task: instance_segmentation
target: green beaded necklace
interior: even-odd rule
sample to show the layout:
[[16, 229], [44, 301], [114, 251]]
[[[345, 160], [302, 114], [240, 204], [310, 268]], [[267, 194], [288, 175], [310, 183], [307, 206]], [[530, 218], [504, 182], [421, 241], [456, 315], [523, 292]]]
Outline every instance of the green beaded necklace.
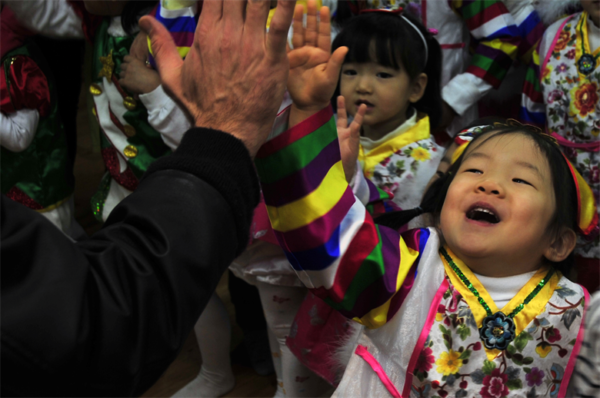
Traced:
[[500, 311], [496, 313], [492, 313], [488, 305], [473, 285], [457, 266], [444, 247], [440, 247], [440, 252], [448, 263], [456, 275], [473, 294], [485, 310], [487, 315], [484, 319], [480, 330], [480, 336], [483, 341], [485, 346], [490, 349], [499, 349], [504, 350], [515, 337], [515, 328], [513, 319], [541, 290], [547, 283], [556, 271], [552, 268], [529, 295], [525, 299], [522, 303], [517, 306], [508, 316]]

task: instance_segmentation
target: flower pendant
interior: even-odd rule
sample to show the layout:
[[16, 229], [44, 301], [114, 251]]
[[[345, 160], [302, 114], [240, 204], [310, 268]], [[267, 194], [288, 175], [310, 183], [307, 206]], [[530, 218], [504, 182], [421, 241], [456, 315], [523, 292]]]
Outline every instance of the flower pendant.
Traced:
[[589, 75], [590, 74], [595, 70], [596, 66], [596, 60], [592, 55], [588, 54], [583, 54], [578, 61], [578, 68], [581, 73], [585, 75]]
[[515, 325], [513, 320], [500, 311], [495, 314], [485, 317], [482, 323], [482, 326], [479, 330], [480, 334], [480, 338], [483, 342], [486, 348], [491, 349], [505, 350], [515, 337]]

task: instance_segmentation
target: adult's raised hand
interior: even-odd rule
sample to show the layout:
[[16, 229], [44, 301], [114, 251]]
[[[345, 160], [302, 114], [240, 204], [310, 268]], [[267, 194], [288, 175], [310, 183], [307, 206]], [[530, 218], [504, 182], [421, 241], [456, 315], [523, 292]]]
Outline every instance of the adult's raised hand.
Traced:
[[293, 16], [295, 0], [278, 0], [276, 11], [267, 34], [266, 24], [270, 7], [270, 0], [204, 0], [192, 47], [185, 60], [181, 59], [170, 35], [163, 25], [150, 16], [143, 17], [140, 21], [140, 27], [150, 38], [154, 56], [163, 86], [169, 94], [187, 110], [195, 126], [211, 128], [230, 133], [243, 141], [253, 157], [270, 132], [284, 93], [289, 69], [289, 65], [286, 50], [287, 35]]

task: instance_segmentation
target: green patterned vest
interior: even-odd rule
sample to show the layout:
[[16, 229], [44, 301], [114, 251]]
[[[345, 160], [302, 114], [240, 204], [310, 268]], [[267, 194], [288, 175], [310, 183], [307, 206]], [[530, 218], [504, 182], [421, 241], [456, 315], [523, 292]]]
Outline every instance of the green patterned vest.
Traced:
[[[112, 19], [106, 17], [95, 34], [92, 68], [92, 83], [89, 90], [94, 100], [94, 112], [100, 125], [102, 156], [108, 172], [100, 185], [99, 190], [92, 199], [92, 207], [96, 217], [100, 219], [111, 179], [131, 191], [135, 190], [141, 178], [152, 162], [172, 152], [163, 141], [160, 134], [148, 122], [148, 113], [141, 101], [137, 100], [118, 83], [123, 58], [127, 55], [135, 36], [114, 37], [107, 33]], [[127, 161], [127, 168], [122, 172], [118, 158]]]
[[54, 83], [46, 68], [43, 60], [37, 53], [35, 46], [31, 42], [6, 54], [2, 60], [7, 84], [10, 88], [10, 66], [14, 57], [23, 56], [32, 58], [42, 69], [47, 78], [51, 97], [50, 113], [44, 117], [40, 117], [34, 139], [29, 147], [18, 153], [12, 152], [3, 147], [1, 149], [1, 191], [10, 198], [35, 210], [42, 211], [49, 211], [61, 204], [71, 196], [74, 188], [72, 184], [73, 179], [72, 172], [69, 168], [65, 133], [59, 116]]

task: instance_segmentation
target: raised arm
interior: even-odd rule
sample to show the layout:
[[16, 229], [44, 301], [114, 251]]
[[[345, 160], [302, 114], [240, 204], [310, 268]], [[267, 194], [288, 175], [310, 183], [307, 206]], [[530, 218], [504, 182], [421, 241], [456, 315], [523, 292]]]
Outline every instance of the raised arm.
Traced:
[[402, 237], [394, 230], [376, 225], [366, 208], [354, 195], [346, 181], [341, 160], [336, 128], [331, 108], [327, 107], [266, 143], [259, 152], [255, 160], [272, 226], [289, 260], [304, 284], [342, 314], [372, 328], [381, 326], [396, 313], [410, 289], [421, 253], [430, 235], [427, 229], [409, 231]]
[[461, 115], [470, 107], [481, 99], [491, 88], [498, 88], [517, 55], [520, 42], [520, 34], [513, 18], [501, 0], [478, 1], [447, 0], [452, 10], [464, 20], [472, 36], [476, 41], [474, 45], [475, 51], [470, 64], [465, 73], [456, 76], [442, 89], [442, 96], [445, 102], [450, 105], [457, 114]]

